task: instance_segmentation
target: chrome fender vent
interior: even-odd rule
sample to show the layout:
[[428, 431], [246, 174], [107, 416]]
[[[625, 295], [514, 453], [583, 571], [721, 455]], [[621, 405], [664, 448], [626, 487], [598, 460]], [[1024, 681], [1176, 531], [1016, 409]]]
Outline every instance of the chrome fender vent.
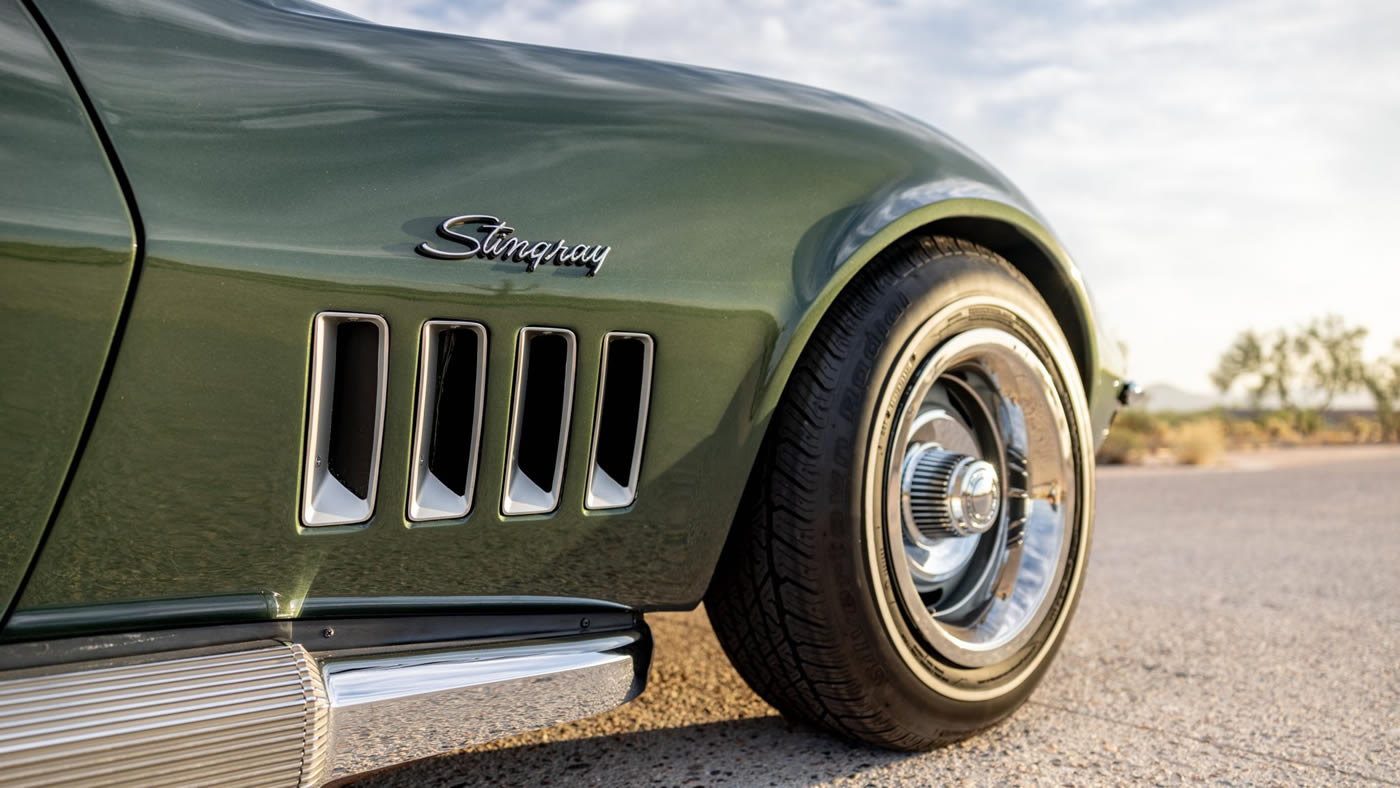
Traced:
[[588, 509], [611, 509], [629, 507], [636, 497], [651, 389], [654, 349], [654, 340], [647, 334], [628, 332], [610, 332], [604, 337], [585, 504]]
[[472, 507], [481, 439], [486, 373], [487, 330], [480, 323], [434, 319], [425, 323], [422, 333], [408, 516], [414, 522], [461, 518], [467, 515]]
[[345, 312], [321, 312], [315, 317], [301, 517], [306, 526], [325, 526], [358, 523], [368, 520], [374, 511], [385, 410], [388, 361], [388, 325], [380, 315]]
[[503, 515], [543, 514], [554, 511], [559, 504], [573, 400], [576, 360], [576, 338], [573, 332], [563, 328], [527, 327], [519, 332], [508, 441], [506, 477], [501, 509]]

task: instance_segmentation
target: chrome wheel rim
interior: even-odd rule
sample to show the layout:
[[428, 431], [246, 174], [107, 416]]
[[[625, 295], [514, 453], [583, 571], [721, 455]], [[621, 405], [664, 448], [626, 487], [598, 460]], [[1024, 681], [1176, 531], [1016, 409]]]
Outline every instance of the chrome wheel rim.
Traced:
[[[890, 568], [902, 613], [929, 649], [955, 666], [978, 668], [1005, 661], [1030, 641], [1050, 611], [1067, 566], [1077, 520], [1075, 444], [1059, 388], [1046, 365], [1022, 339], [1000, 328], [969, 328], [937, 342], [915, 341], [916, 370], [897, 397], [898, 411], [887, 440], [872, 447], [883, 460], [885, 538]], [[989, 484], [994, 486], [994, 508], [988, 500]]]

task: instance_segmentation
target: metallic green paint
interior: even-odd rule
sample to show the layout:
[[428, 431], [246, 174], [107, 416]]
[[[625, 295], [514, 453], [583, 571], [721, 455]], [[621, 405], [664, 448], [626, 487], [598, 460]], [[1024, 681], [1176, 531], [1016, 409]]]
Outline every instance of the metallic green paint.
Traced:
[[17, 0], [0, 0], [0, 107], [5, 108], [0, 128], [0, 442], [0, 607], [1, 617], [21, 582], [57, 500], [89, 412], [117, 322], [133, 265], [134, 239], [127, 210], [100, 143], [62, 65], [43, 34]]
[[[144, 220], [149, 249], [106, 401], [50, 539], [20, 603], [24, 611], [144, 600], [152, 607], [202, 595], [274, 595], [277, 616], [296, 616], [333, 597], [340, 612], [385, 596], [568, 596], [653, 608], [693, 607], [707, 587], [769, 417], [804, 341], [845, 281], [891, 241], [942, 217], [978, 216], [1006, 223], [1051, 259], [1088, 332], [1081, 344], [1086, 380], [1098, 380], [1099, 341], [1077, 272], [1023, 197], [994, 170], [945, 136], [897, 113], [805, 87], [689, 67], [397, 29], [252, 2], [92, 2], [42, 2], [116, 146]], [[369, 524], [319, 529], [299, 527], [297, 510], [312, 317], [320, 310], [375, 311], [391, 326], [388, 402], [376, 513]], [[432, 318], [475, 319], [490, 330], [485, 428], [474, 512], [461, 520], [415, 526], [404, 518], [419, 328]], [[578, 377], [561, 508], [550, 516], [504, 518], [499, 513], [515, 337], [522, 325], [567, 326], [579, 337]], [[638, 501], [628, 509], [587, 513], [582, 505], [602, 338], [608, 330], [642, 331], [656, 338], [656, 371]], [[606, 267], [592, 279], [582, 269], [426, 259], [412, 252], [446, 216], [493, 213], [533, 237], [612, 245]], [[1112, 397], [1092, 386], [1097, 427], [1106, 423]]]

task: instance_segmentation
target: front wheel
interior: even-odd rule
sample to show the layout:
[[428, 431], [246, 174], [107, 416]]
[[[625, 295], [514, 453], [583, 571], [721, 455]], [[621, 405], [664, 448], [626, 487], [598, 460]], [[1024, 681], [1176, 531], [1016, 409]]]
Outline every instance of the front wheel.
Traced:
[[941, 236], [907, 241], [875, 261], [847, 287], [815, 332], [789, 380], [705, 603], [716, 634], [739, 673], [766, 700], [786, 714], [876, 745], [905, 750], [926, 749], [998, 722], [1024, 702], [1045, 672], [1065, 632], [1081, 587], [1092, 529], [1093, 451], [1086, 400], [1071, 352], [1049, 309], [1026, 279], [994, 252]]

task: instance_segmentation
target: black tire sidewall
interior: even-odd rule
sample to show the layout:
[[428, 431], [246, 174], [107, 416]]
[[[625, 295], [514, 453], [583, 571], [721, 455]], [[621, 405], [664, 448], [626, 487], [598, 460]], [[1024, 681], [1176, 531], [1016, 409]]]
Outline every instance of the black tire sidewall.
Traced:
[[[829, 551], [815, 569], [839, 590], [832, 620], [847, 633], [848, 661], [864, 673], [863, 682], [876, 702], [899, 727], [933, 741], [992, 725], [1022, 705], [1051, 663], [1076, 603], [1089, 543], [1092, 516], [1076, 517], [1067, 567], [1049, 613], [1029, 643], [1005, 662], [974, 671], [961, 670], [935, 655], [909, 627], [897, 605], [880, 522], [867, 529], [865, 463], [884, 414], [877, 412], [888, 381], [897, 372], [906, 343], [946, 306], [970, 296], [985, 296], [1010, 304], [1011, 310], [977, 309], [977, 314], [948, 319], [938, 332], [944, 336], [983, 325], [1003, 328], [1027, 342], [1062, 387], [1057, 393], [1071, 421], [1082, 421], [1088, 414], [1075, 411], [1068, 387], [1080, 385], [1074, 369], [1061, 369], [1044, 343], [1049, 342], [1068, 348], [1049, 309], [1031, 285], [1006, 262], [988, 252], [930, 254], [919, 246], [912, 255], [918, 264], [880, 291], [864, 325], [846, 327], [857, 347], [836, 373], [840, 400], [822, 442], [822, 456], [832, 471], [828, 500], [813, 502], [820, 513], [817, 543]], [[911, 653], [924, 670], [948, 680], [947, 685], [931, 686], [907, 660]], [[1078, 509], [1092, 511], [1091, 488], [1081, 484]], [[979, 687], [977, 699], [959, 699], [959, 687]], [[896, 626], [892, 632], [880, 610], [887, 603]], [[1056, 333], [1044, 338], [1024, 317]], [[1076, 456], [1092, 451], [1091, 447], [1077, 446]], [[1003, 692], [987, 692], [1000, 684], [1009, 687]]]

